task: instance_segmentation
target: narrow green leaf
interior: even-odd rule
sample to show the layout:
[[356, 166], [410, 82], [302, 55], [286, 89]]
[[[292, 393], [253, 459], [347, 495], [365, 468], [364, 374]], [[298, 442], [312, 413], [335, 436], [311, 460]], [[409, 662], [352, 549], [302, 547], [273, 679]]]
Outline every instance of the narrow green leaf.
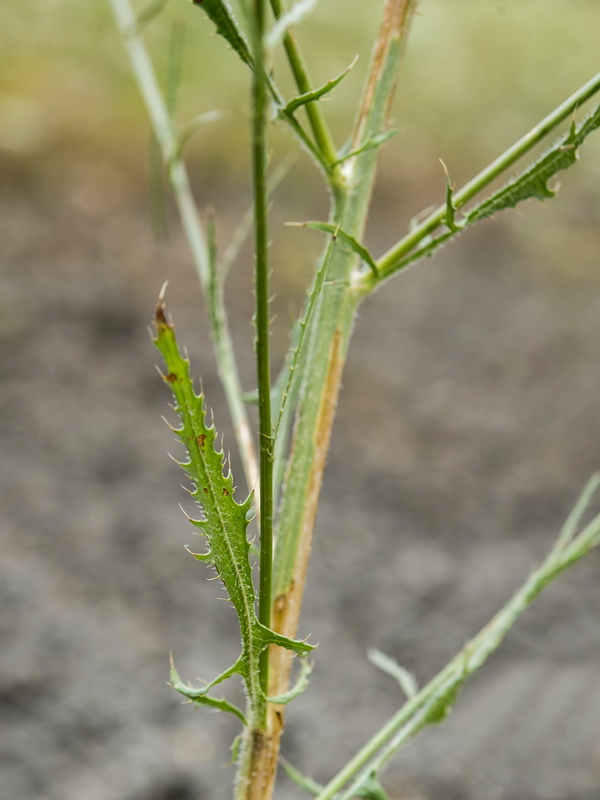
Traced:
[[578, 149], [589, 134], [600, 127], [600, 106], [577, 127], [573, 122], [568, 134], [560, 139], [551, 149], [524, 172], [466, 214], [467, 224], [489, 217], [503, 209], [515, 207], [518, 203], [531, 198], [537, 198], [542, 201], [555, 195], [555, 191], [549, 188], [548, 181], [559, 172], [572, 166], [578, 159]]
[[377, 649], [372, 649], [368, 651], [368, 658], [373, 664], [396, 680], [405, 694], [409, 699], [415, 696], [419, 691], [417, 683], [414, 675], [404, 668], [393, 659]]
[[203, 10], [215, 25], [217, 33], [224, 38], [247, 66], [253, 69], [253, 61], [249, 47], [229, 6], [225, 0], [192, 0], [193, 4]]
[[376, 262], [372, 255], [366, 247], [359, 242], [350, 234], [345, 231], [338, 225], [331, 223], [316, 221], [308, 221], [299, 224], [302, 226], [329, 233], [333, 236], [334, 240], [339, 238], [351, 248], [370, 268], [377, 278], [379, 274]]
[[340, 156], [332, 165], [333, 167], [372, 149], [379, 147], [393, 137], [400, 131], [397, 130], [392, 130], [387, 132], [371, 136], [366, 139], [356, 148], [350, 151], [341, 153]]
[[188, 460], [181, 464], [193, 482], [192, 495], [203, 511], [200, 520], [190, 520], [205, 536], [208, 546], [206, 553], [191, 553], [199, 560], [211, 563], [215, 568], [237, 613], [242, 643], [242, 652], [235, 664], [202, 689], [193, 689], [180, 682], [176, 673], [172, 673], [172, 682], [180, 692], [193, 701], [229, 710], [227, 701], [206, 697], [209, 689], [236, 673], [245, 681], [251, 711], [259, 706], [263, 697], [259, 681], [259, 663], [261, 654], [271, 643], [304, 656], [313, 649], [312, 645], [283, 636], [260, 623], [255, 610], [256, 600], [249, 557], [250, 545], [245, 531], [253, 516], [252, 493], [241, 504], [235, 500], [233, 478], [222, 449], [217, 448], [217, 436], [213, 422], [207, 424], [203, 393], [197, 394], [193, 387], [188, 360], [180, 354], [173, 326], [167, 319], [161, 294], [155, 314], [156, 336], [154, 340], [164, 359], [167, 371], [163, 378], [173, 392], [176, 402], [175, 410], [181, 421], [181, 426], [173, 430], [187, 450]]
[[223, 698], [217, 698], [211, 697], [206, 694], [214, 683], [200, 689], [194, 688], [189, 686], [182, 681], [171, 657], [170, 676], [170, 682], [174, 689], [184, 696], [191, 702], [198, 705], [202, 705], [233, 714], [241, 721], [243, 725], [246, 725], [246, 719], [242, 711], [236, 706]]
[[342, 81], [354, 66], [358, 58], [358, 55], [348, 67], [335, 77], [321, 86], [315, 89], [291, 99], [279, 112], [280, 116], [286, 114], [292, 114], [299, 108], [311, 102], [318, 100], [331, 91]]
[[301, 659], [300, 664], [300, 673], [296, 682], [290, 690], [284, 694], [267, 697], [268, 702], [276, 704], [287, 704], [306, 690], [309, 684], [309, 678], [314, 665], [306, 659]]

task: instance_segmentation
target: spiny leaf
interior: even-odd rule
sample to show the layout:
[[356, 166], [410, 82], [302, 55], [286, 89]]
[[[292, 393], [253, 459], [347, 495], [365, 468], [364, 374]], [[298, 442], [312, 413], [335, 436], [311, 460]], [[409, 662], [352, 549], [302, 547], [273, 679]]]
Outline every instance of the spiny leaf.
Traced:
[[371, 649], [368, 653], [368, 657], [371, 662], [381, 670], [395, 679], [409, 699], [415, 696], [418, 692], [418, 686], [414, 675], [404, 668], [393, 659], [377, 649]]
[[600, 127], [600, 106], [584, 120], [579, 127], [572, 123], [569, 133], [558, 141], [550, 150], [523, 173], [490, 197], [478, 205], [465, 216], [468, 224], [490, 216], [503, 209], [515, 207], [518, 203], [531, 198], [537, 198], [543, 201], [554, 196], [556, 192], [549, 188], [548, 181], [559, 172], [572, 166], [578, 159], [578, 148], [589, 134]]
[[300, 674], [295, 684], [289, 691], [284, 694], [273, 696], [267, 698], [270, 703], [279, 704], [287, 704], [305, 691], [309, 683], [309, 678], [313, 668], [313, 664], [306, 659], [301, 659], [300, 666]]
[[281, 115], [294, 113], [299, 108], [311, 102], [318, 100], [326, 94], [333, 90], [346, 76], [356, 63], [358, 55], [345, 70], [322, 86], [293, 98], [280, 110], [279, 114]]
[[170, 681], [172, 686], [181, 694], [187, 698], [193, 703], [199, 705], [203, 705], [233, 714], [246, 726], [246, 719], [242, 711], [236, 706], [223, 698], [217, 698], [211, 697], [206, 694], [213, 684], [200, 689], [196, 689], [185, 684], [181, 679], [178, 672], [175, 667], [171, 657], [170, 676]]
[[299, 225], [329, 233], [336, 239], [338, 238], [345, 242], [371, 269], [376, 277], [379, 275], [377, 265], [374, 258], [366, 247], [359, 242], [350, 234], [345, 231], [338, 225], [331, 223], [316, 221], [307, 221]]
[[215, 25], [217, 33], [224, 38], [247, 66], [253, 69], [253, 61], [251, 56], [249, 47], [236, 21], [230, 8], [225, 0], [192, 0], [193, 4], [203, 10]]
[[244, 607], [255, 598], [248, 556], [249, 544], [245, 533], [248, 525], [247, 515], [252, 507], [252, 494], [240, 505], [234, 499], [233, 476], [227, 466], [222, 450], [217, 449], [215, 424], [207, 425], [204, 395], [195, 393], [190, 376], [189, 361], [181, 356], [178, 349], [173, 328], [166, 319], [163, 306], [160, 302], [156, 314], [156, 345], [163, 355], [168, 372], [162, 377], [170, 387], [177, 401], [176, 409], [182, 424], [175, 432], [187, 451], [189, 460], [183, 465], [193, 482], [192, 495], [203, 509], [204, 518], [196, 524], [207, 539], [210, 557], [236, 609]]
[[382, 786], [376, 773], [371, 773], [365, 780], [356, 793], [356, 797], [364, 798], [364, 800], [390, 800], [389, 796]]
[[379, 147], [398, 133], [397, 129], [387, 132], [371, 136], [364, 140], [359, 146], [352, 150], [347, 152], [342, 152], [339, 157], [331, 166], [335, 166], [372, 149]]
[[193, 482], [192, 495], [202, 508], [201, 520], [191, 520], [207, 539], [208, 548], [205, 553], [191, 553], [197, 559], [211, 563], [215, 567], [238, 617], [243, 650], [235, 664], [200, 690], [183, 685], [174, 672], [172, 678], [177, 690], [193, 701], [231, 711], [226, 701], [210, 698], [206, 695], [211, 688], [236, 673], [241, 675], [246, 685], [251, 712], [257, 708], [263, 695], [259, 678], [259, 661], [261, 653], [271, 644], [283, 647], [303, 656], [313, 649], [312, 645], [288, 638], [262, 625], [258, 620], [255, 609], [255, 597], [249, 553], [250, 549], [246, 531], [253, 514], [251, 493], [242, 504], [235, 501], [233, 477], [221, 449], [217, 449], [215, 424], [207, 424], [204, 396], [195, 392], [190, 375], [189, 361], [181, 355], [176, 341], [173, 325], [167, 320], [161, 293], [155, 315], [156, 336], [154, 341], [165, 361], [167, 372], [162, 378], [170, 387], [176, 399], [175, 410], [181, 419], [181, 427], [173, 430], [187, 450], [188, 460], [181, 464]]

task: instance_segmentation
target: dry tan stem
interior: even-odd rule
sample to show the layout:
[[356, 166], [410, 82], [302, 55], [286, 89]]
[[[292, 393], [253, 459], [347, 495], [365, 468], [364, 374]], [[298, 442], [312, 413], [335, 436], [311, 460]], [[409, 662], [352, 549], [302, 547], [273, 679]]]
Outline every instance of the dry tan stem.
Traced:
[[[390, 47], [395, 42], [403, 43], [408, 35], [411, 22], [419, 0], [388, 0], [384, 10], [384, 14], [372, 58], [370, 76], [363, 97], [359, 114], [354, 128], [352, 148], [358, 147], [362, 140], [366, 123], [373, 106], [377, 88], [385, 68]], [[395, 92], [390, 92], [388, 97], [386, 116], [388, 116]]]

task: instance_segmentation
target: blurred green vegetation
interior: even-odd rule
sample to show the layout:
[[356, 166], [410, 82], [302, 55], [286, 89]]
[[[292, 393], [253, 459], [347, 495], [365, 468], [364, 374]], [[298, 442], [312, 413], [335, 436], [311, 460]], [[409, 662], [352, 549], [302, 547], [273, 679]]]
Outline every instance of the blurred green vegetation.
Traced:
[[[441, 199], [443, 188], [442, 158], [458, 186], [598, 70], [598, 32], [600, 28], [600, 2], [592, 0], [422, 0], [396, 100], [393, 123], [400, 133], [385, 147], [383, 170], [376, 200], [374, 226], [378, 249], [396, 240], [414, 213]], [[149, 126], [107, 4], [55, 0], [51, 5], [37, 0], [0, 0], [0, 163], [17, 170], [17, 176], [28, 175], [27, 185], [59, 181], [85, 162], [99, 183], [111, 181], [126, 193], [148, 192]], [[201, 204], [231, 202], [236, 211], [244, 207], [237, 187], [248, 179], [247, 78], [240, 63], [213, 32], [203, 14], [183, 0], [168, 0], [163, 12], [146, 26], [147, 39], [160, 75], [167, 73], [168, 44], [174, 24], [185, 26], [184, 58], [176, 119], [181, 124], [197, 114], [219, 108], [227, 114], [197, 133], [187, 148], [187, 156]], [[382, 3], [323, 0], [298, 30], [317, 84], [340, 72], [358, 52], [360, 61], [326, 105], [337, 142], [341, 145], [349, 130]], [[541, 257], [554, 263], [557, 251], [573, 250], [567, 237], [575, 230], [582, 264], [597, 252], [600, 190], [600, 136], [583, 149], [585, 165], [564, 177], [560, 201], [527, 210], [528, 224], [523, 246], [541, 249]], [[286, 213], [299, 202], [296, 219], [317, 203], [322, 214], [326, 207], [319, 177], [302, 154], [295, 169], [302, 179], [293, 189], [281, 188]], [[296, 147], [285, 130], [274, 131], [274, 163]], [[284, 62], [274, 65], [281, 85], [292, 91]], [[302, 199], [311, 201], [305, 212]]]

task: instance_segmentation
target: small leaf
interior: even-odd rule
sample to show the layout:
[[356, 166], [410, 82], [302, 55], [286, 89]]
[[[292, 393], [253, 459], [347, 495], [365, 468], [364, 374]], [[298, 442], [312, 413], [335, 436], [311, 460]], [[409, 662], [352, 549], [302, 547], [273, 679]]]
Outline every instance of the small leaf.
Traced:
[[350, 65], [336, 77], [319, 87], [296, 97], [291, 99], [279, 112], [280, 116], [294, 113], [299, 108], [311, 102], [318, 100], [331, 91], [343, 80], [356, 63], [358, 57], [357, 55]]
[[215, 25], [217, 33], [224, 38], [247, 66], [253, 69], [253, 61], [251, 56], [249, 47], [236, 21], [230, 8], [225, 0], [192, 0], [193, 4], [203, 10]]
[[[242, 711], [236, 706], [223, 698], [214, 698], [206, 695], [215, 682], [199, 689], [194, 688], [189, 686], [182, 681], [174, 665], [173, 659], [171, 655], [170, 670], [170, 682], [175, 689], [193, 703], [199, 705], [203, 705], [233, 714], [246, 726], [246, 719]], [[228, 671], [224, 676], [229, 677], [231, 673]]]
[[295, 640], [274, 631], [258, 623], [258, 627], [261, 634], [261, 645], [263, 649], [270, 645], [276, 645], [302, 656], [306, 655], [316, 648], [312, 645], [304, 641]]
[[368, 651], [368, 658], [374, 665], [395, 679], [398, 683], [408, 699], [414, 697], [419, 691], [417, 683], [414, 675], [400, 665], [393, 659], [377, 649], [372, 649]]
[[377, 265], [374, 258], [366, 247], [360, 243], [350, 234], [345, 231], [338, 225], [317, 221], [308, 221], [300, 224], [302, 226], [332, 234], [334, 239], [338, 238], [345, 242], [371, 269], [377, 278], [379, 275]]
[[364, 798], [366, 800], [390, 800], [389, 796], [382, 786], [377, 775], [372, 772], [365, 780], [356, 793], [356, 797]]
[[268, 702], [276, 704], [287, 704], [306, 690], [309, 684], [309, 678], [314, 665], [303, 657], [300, 662], [300, 674], [295, 684], [289, 691], [284, 694], [267, 697]]
[[339, 158], [333, 162], [332, 166], [336, 166], [348, 160], [372, 149], [379, 147], [393, 137], [398, 134], [399, 130], [392, 130], [384, 133], [371, 136], [365, 140], [356, 148], [350, 151], [341, 153]]

